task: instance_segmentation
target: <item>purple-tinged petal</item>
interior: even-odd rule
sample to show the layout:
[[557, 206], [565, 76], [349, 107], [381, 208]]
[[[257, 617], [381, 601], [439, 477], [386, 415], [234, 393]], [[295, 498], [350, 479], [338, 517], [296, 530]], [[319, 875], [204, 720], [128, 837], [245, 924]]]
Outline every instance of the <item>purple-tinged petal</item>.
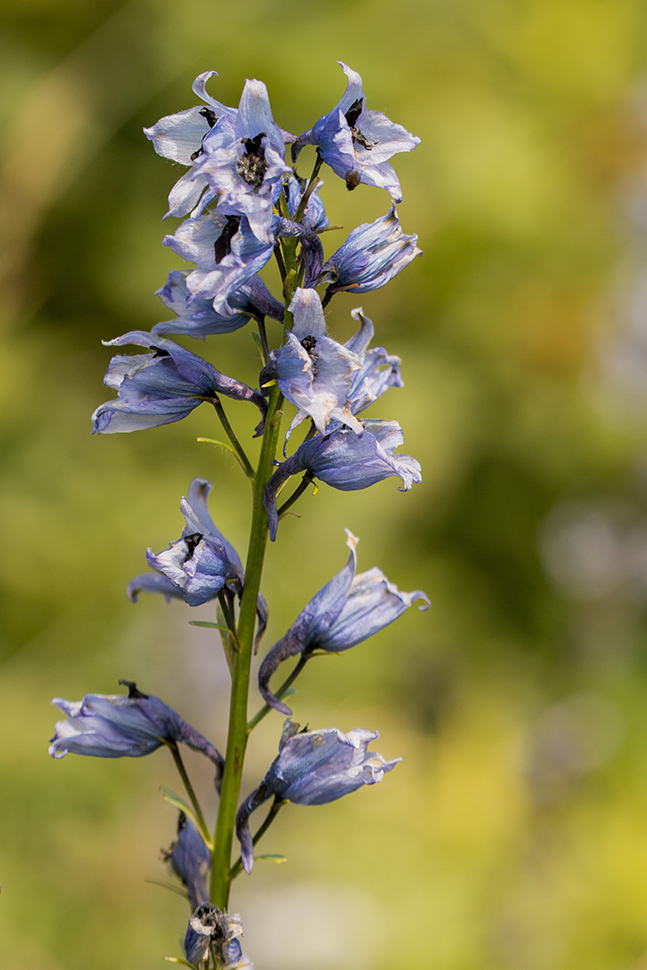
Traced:
[[343, 491], [351, 491], [365, 488], [392, 476], [401, 477], [403, 484], [401, 490], [409, 490], [413, 484], [421, 481], [420, 464], [412, 456], [394, 454], [395, 449], [403, 442], [403, 433], [396, 421], [365, 420], [361, 422], [365, 432], [360, 436], [345, 427], [323, 436], [319, 434], [303, 443], [292, 456], [280, 464], [268, 483], [264, 498], [270, 530], [270, 539], [275, 539], [278, 523], [276, 497], [279, 487], [291, 476], [303, 472]]
[[52, 702], [67, 715], [68, 720], [57, 723], [55, 735], [50, 744], [49, 753], [54, 758], [59, 759], [69, 752], [85, 755], [110, 758], [126, 756], [137, 757], [150, 753], [166, 743], [179, 741], [204, 754], [221, 770], [224, 764], [222, 757], [214, 746], [174, 711], [155, 696], [143, 694], [132, 682], [120, 681], [129, 688], [129, 695], [87, 695], [81, 702], [70, 702], [58, 697]]
[[362, 293], [374, 290], [384, 285], [401, 272], [404, 267], [423, 251], [416, 247], [417, 236], [403, 234], [394, 205], [389, 213], [370, 224], [361, 225], [351, 232], [347, 240], [324, 265], [317, 284], [329, 283], [324, 306], [332, 294], [344, 290]]
[[316, 650], [339, 652], [351, 648], [383, 629], [399, 617], [417, 600], [423, 600], [422, 610], [431, 604], [423, 591], [402, 592], [376, 567], [356, 576], [356, 548], [358, 540], [346, 529], [347, 543], [351, 552], [345, 567], [309, 601], [282, 639], [275, 644], [265, 658], [259, 671], [259, 689], [266, 703], [285, 714], [291, 714], [290, 709], [269, 691], [269, 681], [281, 662], [292, 656], [300, 654], [307, 659]]
[[209, 902], [207, 885], [211, 864], [211, 854], [200, 833], [191, 819], [186, 816], [184, 812], [180, 812], [178, 818], [177, 839], [164, 854], [165, 861], [169, 862], [173, 871], [179, 878], [187, 889], [187, 894], [193, 911], [198, 905]]
[[249, 796], [239, 810], [236, 821], [236, 833], [241, 843], [241, 856], [245, 870], [249, 873], [253, 866], [253, 845], [248, 824], [251, 813], [273, 794], [276, 799], [302, 805], [320, 805], [334, 801], [365, 786], [380, 782], [386, 772], [391, 771], [402, 758], [387, 761], [379, 753], [367, 751], [369, 743], [379, 737], [378, 733], [359, 728], [344, 734], [335, 728], [298, 732], [299, 725], [288, 721], [285, 726], [279, 752], [258, 789]]

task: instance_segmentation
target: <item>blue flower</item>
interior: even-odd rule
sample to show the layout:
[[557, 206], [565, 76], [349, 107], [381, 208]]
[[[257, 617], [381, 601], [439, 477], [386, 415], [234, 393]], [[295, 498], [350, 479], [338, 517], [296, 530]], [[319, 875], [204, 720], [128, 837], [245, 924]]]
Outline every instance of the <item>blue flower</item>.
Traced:
[[92, 416], [94, 433], [132, 432], [178, 421], [185, 417], [204, 401], [212, 402], [219, 393], [232, 399], [250, 401], [258, 407], [263, 418], [255, 433], [262, 433], [267, 406], [261, 394], [246, 385], [219, 372], [212, 365], [171, 341], [147, 332], [133, 331], [113, 340], [103, 342], [108, 346], [121, 346], [131, 344], [147, 348], [150, 353], [134, 356], [115, 356], [111, 362], [103, 383], [118, 391], [118, 399], [107, 402], [96, 409]]
[[430, 604], [426, 594], [419, 590], [409, 593], [399, 591], [377, 567], [356, 575], [356, 548], [358, 540], [346, 529], [350, 555], [344, 568], [318, 592], [299, 615], [286, 634], [266, 655], [259, 672], [259, 689], [266, 703], [285, 714], [291, 714], [291, 710], [269, 691], [269, 681], [281, 662], [300, 653], [306, 659], [315, 651], [340, 652], [348, 649], [367, 639], [397, 619], [417, 600], [422, 600], [421, 610], [427, 609]]
[[[141, 592], [157, 592], [168, 598], [182, 599], [190, 606], [198, 606], [216, 598], [222, 590], [241, 596], [244, 574], [242, 563], [235, 549], [215, 526], [208, 511], [207, 499], [213, 485], [204, 479], [195, 478], [190, 485], [188, 499], [182, 498], [181, 509], [186, 522], [181, 538], [157, 555], [148, 549], [145, 559], [158, 572], [138, 575], [128, 585], [128, 596], [134, 603]], [[268, 612], [265, 600], [259, 594], [257, 608], [258, 622], [257, 643], [266, 628]]]
[[214, 310], [221, 316], [236, 315], [237, 295], [241, 288], [245, 284], [266, 265], [272, 256], [276, 233], [281, 221], [278, 216], [272, 216], [270, 223], [271, 237], [269, 241], [258, 239], [252, 231], [247, 218], [223, 214], [218, 210], [211, 210], [197, 217], [185, 220], [172, 235], [165, 236], [163, 242], [185, 260], [195, 263], [197, 268], [186, 275], [186, 284], [190, 300], [211, 301]]
[[292, 147], [293, 162], [304, 145], [317, 145], [322, 158], [346, 183], [349, 190], [362, 183], [387, 189], [396, 203], [402, 200], [400, 185], [394, 170], [388, 161], [395, 153], [412, 150], [420, 143], [420, 139], [412, 135], [401, 126], [390, 121], [384, 114], [366, 109], [361, 76], [342, 63], [338, 61], [348, 78], [346, 93], [332, 111], [325, 115], [309, 130], [298, 137]]
[[225, 762], [216, 748], [172, 709], [155, 696], [142, 693], [134, 683], [121, 680], [129, 690], [129, 695], [86, 695], [82, 701], [72, 702], [56, 697], [53, 702], [68, 718], [55, 724], [55, 736], [51, 740], [49, 752], [53, 758], [59, 759], [69, 752], [103, 758], [137, 757], [149, 754], [164, 744], [183, 743], [204, 754], [221, 770]]
[[193, 911], [198, 905], [209, 902], [207, 883], [211, 865], [211, 854], [195, 824], [184, 812], [180, 812], [178, 820], [177, 839], [164, 854], [165, 861], [169, 862], [173, 870], [187, 889], [187, 894]]
[[299, 732], [299, 725], [288, 720], [284, 726], [278, 754], [260, 785], [240, 807], [236, 820], [236, 833], [241, 845], [241, 856], [245, 870], [251, 872], [254, 860], [252, 839], [249, 829], [249, 818], [252, 812], [273, 795], [276, 799], [302, 805], [322, 805], [338, 799], [367, 785], [375, 784], [402, 759], [387, 761], [379, 753], [367, 751], [369, 743], [379, 737], [378, 733], [359, 728], [344, 734], [335, 728]]
[[294, 454], [278, 466], [277, 470], [269, 480], [264, 497], [264, 504], [268, 514], [271, 540], [275, 539], [278, 523], [276, 497], [279, 487], [291, 476], [305, 471], [311, 480], [315, 478], [343, 491], [351, 491], [365, 488], [392, 476], [401, 477], [403, 491], [409, 490], [413, 484], [421, 482], [421, 471], [419, 462], [411, 456], [394, 454], [395, 450], [404, 440], [402, 430], [396, 421], [365, 420], [361, 422], [364, 430], [361, 436], [348, 429], [343, 428], [324, 435], [318, 434], [301, 445]]
[[234, 315], [220, 314], [213, 309], [213, 301], [192, 298], [186, 283], [187, 272], [171, 271], [165, 285], [157, 293], [164, 304], [177, 315], [176, 319], [156, 324], [152, 330], [153, 335], [180, 334], [205, 339], [207, 335], [230, 333], [243, 327], [251, 317], [260, 318], [268, 316], [282, 322], [284, 315], [284, 305], [275, 299], [258, 275], [252, 276], [237, 290], [228, 295], [228, 304], [237, 311]]
[[394, 205], [389, 213], [370, 224], [363, 224], [352, 231], [346, 241], [323, 266], [322, 272], [317, 282], [329, 284], [323, 302], [325, 307], [333, 294], [343, 290], [351, 290], [355, 293], [369, 292], [386, 284], [417, 256], [423, 252], [416, 247], [417, 236], [403, 234]]
[[320, 298], [314, 289], [298, 288], [289, 308], [295, 321], [292, 330], [286, 334], [286, 342], [280, 350], [272, 353], [270, 365], [261, 374], [261, 383], [274, 376], [284, 397], [300, 409], [292, 424], [287, 436], [306, 416], [310, 416], [319, 432], [323, 433], [332, 419], [353, 428], [360, 435], [363, 429], [360, 423], [352, 414], [349, 403], [349, 396], [355, 372], [361, 370], [361, 361], [355, 353], [328, 337]]
[[351, 315], [360, 325], [359, 331], [344, 344], [348, 350], [357, 355], [360, 361], [360, 369], [354, 373], [349, 398], [350, 407], [353, 414], [359, 414], [392, 387], [404, 387], [400, 371], [400, 358], [394, 355], [388, 355], [384, 347], [367, 349], [374, 335], [374, 327], [372, 321], [364, 316], [362, 308], [351, 310]]
[[247, 216], [252, 231], [265, 245], [274, 245], [271, 227], [273, 207], [282, 190], [281, 178], [291, 172], [283, 158], [285, 147], [284, 134], [274, 122], [265, 84], [256, 80], [246, 80], [236, 117], [224, 114], [202, 141], [202, 153], [194, 162], [194, 178], [205, 178], [217, 202], [219, 211], [227, 215]]
[[[152, 141], [157, 154], [190, 167], [202, 153], [202, 144], [205, 137], [223, 114], [235, 118], [237, 113], [236, 109], [226, 106], [213, 98], [206, 91], [206, 81], [213, 76], [218, 76], [216, 71], [208, 71], [198, 76], [193, 85], [193, 91], [205, 102], [205, 106], [196, 106], [163, 118], [150, 128], [144, 128], [144, 133]], [[202, 207], [214, 199], [213, 192], [203, 196], [207, 187], [207, 180], [203, 177], [196, 177], [190, 170], [174, 186], [169, 197], [169, 210], [166, 216], [183, 216], [196, 207], [202, 198]]]

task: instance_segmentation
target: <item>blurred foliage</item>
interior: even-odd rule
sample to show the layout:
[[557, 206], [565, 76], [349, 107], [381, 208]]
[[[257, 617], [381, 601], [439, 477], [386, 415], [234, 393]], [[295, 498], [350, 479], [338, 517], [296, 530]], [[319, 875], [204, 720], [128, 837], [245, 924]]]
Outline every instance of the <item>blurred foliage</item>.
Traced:
[[[383, 755], [406, 759], [381, 786], [320, 809], [287, 809], [265, 841], [265, 852], [286, 852], [287, 866], [260, 865], [233, 893], [257, 970], [384, 970], [388, 967], [443, 970], [639, 970], [647, 966], [647, 727], [645, 637], [647, 590], [647, 173], [646, 7], [638, 0], [444, 0], [275, 2], [5, 0], [0, 36], [2, 150], [0, 201], [2, 353], [0, 507], [3, 526], [0, 707], [4, 719], [0, 926], [2, 964], [12, 970], [153, 970], [178, 949], [188, 915], [181, 899], [145, 879], [168, 881], [157, 852], [173, 838], [174, 814], [156, 788], [177, 785], [163, 752], [142, 761], [47, 760], [44, 743], [56, 718], [49, 698], [115, 691], [119, 676], [161, 695], [218, 744], [224, 744], [228, 676], [210, 634], [186, 623], [211, 614], [145, 598], [134, 608], [123, 594], [148, 545], [157, 551], [180, 533], [179, 499], [195, 474], [216, 482], [210, 505], [219, 527], [243, 551], [248, 516], [233, 460], [194, 439], [215, 434], [214, 418], [200, 408], [185, 422], [143, 434], [89, 438], [88, 414], [109, 395], [100, 385], [110, 354], [99, 341], [164, 319], [153, 293], [178, 261], [161, 243], [160, 217], [177, 169], [154, 155], [140, 128], [195, 102], [189, 84], [202, 70], [218, 69], [211, 89], [225, 103], [236, 104], [245, 76], [266, 81], [278, 123], [299, 133], [336, 102], [344, 86], [337, 58], [362, 72], [369, 103], [423, 138], [420, 149], [395, 159], [406, 199], [398, 209], [405, 232], [418, 232], [425, 257], [363, 303], [388, 351], [402, 355], [406, 390], [390, 393], [375, 413], [402, 421], [408, 451], [423, 462], [424, 483], [405, 496], [389, 481], [359, 494], [321, 489], [284, 522], [264, 580], [274, 642], [309, 598], [345, 561], [344, 525], [361, 537], [360, 569], [379, 564], [402, 589], [426, 588], [434, 603], [347, 654], [311, 663], [293, 700], [296, 718], [313, 726], [380, 727]], [[386, 212], [387, 197], [374, 188], [350, 193], [327, 171], [324, 195], [331, 220], [348, 228]], [[203, 347], [221, 370], [256, 383], [254, 346], [248, 329]], [[254, 786], [275, 753], [278, 717], [252, 739], [247, 790]], [[331, 304], [330, 329], [341, 338], [351, 333], [352, 296], [342, 293]], [[214, 795], [200, 782], [212, 813]]]

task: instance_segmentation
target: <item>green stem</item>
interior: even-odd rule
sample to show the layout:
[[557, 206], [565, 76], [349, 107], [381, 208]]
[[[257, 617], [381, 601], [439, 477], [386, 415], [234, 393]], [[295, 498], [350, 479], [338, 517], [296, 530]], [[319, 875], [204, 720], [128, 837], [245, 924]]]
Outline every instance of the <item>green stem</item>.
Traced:
[[209, 835], [209, 831], [200, 806], [191, 783], [175, 740], [171, 739], [166, 742], [170, 750], [176, 766], [194, 810], [198, 822], [203, 834]]
[[290, 497], [278, 508], [277, 513], [279, 518], [291, 507], [306, 490], [313, 481], [313, 475], [307, 471], [302, 480]]
[[[257, 844], [273, 822], [282, 806], [287, 803], [284, 800], [275, 798], [268, 814], [256, 833], [253, 838], [253, 846]], [[242, 858], [239, 858], [232, 868], [230, 874], [232, 880], [243, 870]]]
[[264, 491], [272, 472], [272, 465], [277, 449], [280, 427], [279, 409], [283, 399], [277, 385], [271, 389], [265, 429], [253, 489], [253, 509], [244, 585], [239, 614], [238, 635], [239, 650], [234, 657], [227, 748], [212, 860], [211, 885], [211, 901], [223, 911], [227, 909], [231, 876], [231, 857], [235, 820], [239, 797], [245, 751], [248, 735], [247, 710], [257, 602], [268, 532], [267, 514], [263, 504]]
[[[275, 695], [278, 699], [282, 698], [301, 672], [312, 655], [310, 654], [306, 656], [302, 656], [291, 673], [276, 693]], [[248, 732], [251, 732], [272, 709], [269, 705], [265, 704], [248, 723]]]
[[252, 481], [254, 480], [254, 470], [245, 452], [237, 438], [226, 416], [219, 398], [215, 395], [210, 399], [217, 413], [226, 434], [230, 441], [232, 446], [238, 457], [247, 477]]
[[317, 148], [317, 155], [314, 167], [307, 186], [294, 217], [293, 221], [298, 223], [302, 221], [310, 197], [317, 185], [319, 172], [323, 162], [322, 156]]

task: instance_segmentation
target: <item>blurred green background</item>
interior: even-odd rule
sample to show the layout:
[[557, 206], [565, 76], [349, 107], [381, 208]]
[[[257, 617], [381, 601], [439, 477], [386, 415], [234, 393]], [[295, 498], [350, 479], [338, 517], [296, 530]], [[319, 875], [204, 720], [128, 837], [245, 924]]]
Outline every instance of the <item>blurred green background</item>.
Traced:
[[[165, 751], [142, 760], [48, 759], [45, 747], [56, 717], [50, 697], [115, 692], [121, 676], [162, 697], [223, 747], [228, 684], [218, 644], [187, 620], [212, 614], [148, 597], [129, 605], [124, 586], [143, 566], [146, 546], [159, 551], [181, 532], [179, 501], [195, 474], [213, 480], [212, 517], [242, 552], [248, 515], [235, 463], [194, 438], [217, 433], [214, 415], [201, 408], [185, 422], [145, 433], [90, 438], [89, 413], [111, 395], [100, 385], [110, 354], [99, 341], [168, 317], [153, 295], [179, 261], [161, 245], [166, 196], [180, 170], [155, 155], [140, 129], [195, 102], [189, 84], [204, 69], [220, 71], [210, 88], [224, 103], [237, 104], [245, 76], [266, 81], [277, 122], [298, 134], [334, 105], [345, 86], [337, 58], [362, 73], [369, 103], [424, 139], [417, 151], [394, 159], [405, 195], [398, 214], [425, 251], [395, 282], [361, 301], [388, 350], [402, 356], [406, 390], [391, 392], [371, 413], [402, 422], [406, 447], [423, 465], [424, 483], [403, 496], [392, 479], [364, 492], [344, 494], [323, 487], [284, 522], [263, 582], [271, 613], [268, 646], [345, 560], [344, 525], [360, 537], [360, 569], [377, 564], [403, 589], [424, 588], [434, 602], [346, 654], [311, 663], [293, 700], [296, 719], [315, 727], [380, 727], [379, 751], [405, 760], [381, 785], [321, 809], [286, 808], [263, 845], [290, 858], [286, 865], [259, 864], [232, 894], [257, 970], [514, 970], [643, 970], [647, 965], [647, 448], [647, 9], [641, 0], [440, 0], [223, 3], [212, 0], [6, 0], [0, 35], [2, 162], [0, 197], [2, 357], [0, 506], [3, 536], [0, 701], [3, 722], [0, 863], [0, 961], [7, 970], [153, 970], [180, 950], [187, 904], [153, 880], [169, 881], [158, 852], [172, 840], [176, 814], [157, 793], [160, 782], [178, 788]], [[351, 193], [327, 170], [323, 193], [331, 220], [349, 229], [387, 211], [388, 195], [370, 187]], [[232, 336], [188, 345], [240, 379], [256, 382], [256, 355], [249, 327]], [[255, 785], [275, 753], [281, 718], [271, 716], [252, 741], [245, 792]], [[357, 299], [343, 293], [331, 303], [330, 331], [345, 340]], [[215, 803], [200, 762], [191, 761], [211, 812]], [[344, 236], [325, 236], [329, 254]]]

